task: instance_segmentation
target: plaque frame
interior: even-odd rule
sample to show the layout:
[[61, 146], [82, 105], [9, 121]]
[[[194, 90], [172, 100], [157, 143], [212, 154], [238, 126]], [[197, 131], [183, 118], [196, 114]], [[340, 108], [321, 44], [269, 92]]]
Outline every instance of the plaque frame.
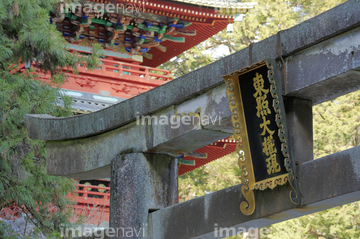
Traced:
[[[266, 59], [247, 67], [224, 76], [223, 77], [227, 86], [227, 95], [229, 99], [229, 107], [232, 114], [231, 121], [234, 127], [234, 137], [236, 141], [236, 150], [238, 158], [238, 163], [241, 170], [241, 180], [242, 184], [241, 189], [242, 194], [246, 201], [241, 201], [240, 208], [241, 212], [246, 215], [250, 215], [254, 213], [255, 209], [255, 201], [254, 190], [264, 190], [268, 188], [273, 189], [279, 185], [283, 185], [289, 182], [292, 188], [289, 194], [291, 200], [295, 205], [299, 205], [301, 201], [300, 189], [298, 183], [296, 175], [296, 168], [295, 161], [291, 158], [291, 153], [288, 147], [288, 142], [287, 127], [285, 109], [282, 96], [282, 88], [277, 73], [278, 71], [276, 61], [272, 59]], [[284, 158], [284, 163], [287, 173], [259, 181], [255, 180], [254, 166], [251, 155], [251, 149], [249, 143], [248, 131], [244, 111], [244, 106], [245, 100], [243, 100], [240, 87], [239, 76], [253, 71], [264, 66], [268, 68], [267, 78], [263, 80], [268, 80], [270, 84], [270, 90], [273, 101], [272, 108], [276, 114], [275, 118], [279, 140], [281, 141], [281, 152]]]

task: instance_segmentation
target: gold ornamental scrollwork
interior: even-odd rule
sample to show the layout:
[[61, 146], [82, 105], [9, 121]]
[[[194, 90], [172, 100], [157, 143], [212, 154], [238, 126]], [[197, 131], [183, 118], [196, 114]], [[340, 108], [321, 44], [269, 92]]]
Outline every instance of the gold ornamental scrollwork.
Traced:
[[[241, 180], [242, 184], [241, 189], [242, 195], [245, 200], [241, 202], [240, 207], [241, 212], [245, 215], [250, 215], [254, 213], [255, 209], [255, 201], [254, 190], [259, 190], [272, 189], [277, 186], [284, 185], [289, 181], [293, 189], [290, 193], [291, 200], [295, 205], [300, 203], [299, 187], [296, 180], [295, 165], [291, 158], [287, 143], [287, 127], [285, 117], [285, 112], [282, 97], [281, 85], [277, 80], [276, 72], [273, 70], [276, 63], [274, 60], [265, 60], [223, 77], [227, 86], [227, 95], [229, 99], [229, 108], [232, 114], [231, 121], [234, 127], [234, 137], [236, 141], [236, 150], [238, 158], [238, 163], [241, 170]], [[247, 73], [251, 74], [260, 68], [264, 71], [264, 67], [267, 67], [267, 78], [269, 86], [269, 90], [263, 89], [271, 95], [272, 102], [273, 118], [268, 119], [276, 122], [277, 137], [274, 131], [268, 131], [272, 133], [270, 140], [273, 136], [279, 141], [278, 146], [281, 141], [281, 153], [280, 149], [274, 152], [282, 154], [284, 161], [282, 165], [282, 171], [273, 171], [274, 176], [269, 176], [262, 180], [256, 179], [254, 170], [251, 147], [256, 147], [250, 144], [247, 125], [245, 116], [250, 117], [246, 115], [244, 109], [248, 95], [246, 91], [243, 99], [239, 77]], [[253, 80], [260, 75], [257, 72]], [[268, 167], [268, 174], [271, 175], [271, 171]], [[260, 150], [255, 148], [252, 150]], [[261, 96], [263, 98], [268, 96]]]
[[255, 207], [255, 200], [254, 193], [251, 187], [253, 187], [253, 181], [254, 181], [250, 172], [252, 172], [251, 154], [249, 148], [248, 141], [242, 139], [247, 139], [247, 132], [245, 123], [244, 118], [244, 114], [243, 110], [242, 103], [237, 100], [241, 98], [241, 93], [239, 88], [239, 84], [237, 80], [237, 74], [235, 73], [225, 77], [225, 81], [227, 85], [227, 95], [230, 101], [229, 103], [229, 107], [232, 114], [231, 120], [234, 127], [234, 137], [236, 141], [236, 150], [238, 158], [238, 163], [241, 170], [241, 180], [242, 184], [243, 184], [241, 188], [242, 194], [246, 201], [243, 201], [240, 205], [240, 209], [242, 213], [246, 215], [250, 215], [254, 213]]
[[265, 62], [269, 70], [268, 73], [268, 78], [271, 84], [271, 92], [273, 99], [273, 108], [276, 113], [276, 117], [275, 119], [276, 123], [279, 128], [278, 133], [279, 138], [281, 142], [281, 150], [285, 160], [284, 164], [288, 172], [288, 179], [293, 189], [289, 194], [291, 200], [295, 205], [299, 205], [301, 203], [300, 188], [298, 183], [296, 179], [296, 172], [295, 161], [291, 158], [288, 147], [287, 140], [287, 126], [285, 118], [281, 116], [285, 114], [285, 106], [280, 102], [283, 102], [281, 91], [281, 86], [279, 81], [275, 81], [278, 79], [277, 74], [274, 68], [276, 65], [276, 61], [268, 58]]

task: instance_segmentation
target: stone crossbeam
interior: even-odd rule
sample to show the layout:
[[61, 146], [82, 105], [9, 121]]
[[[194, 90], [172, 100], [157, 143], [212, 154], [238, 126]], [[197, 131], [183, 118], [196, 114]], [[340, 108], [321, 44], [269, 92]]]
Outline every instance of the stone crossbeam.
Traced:
[[[287, 186], [277, 187], [273, 190], [255, 191], [256, 205], [255, 213], [250, 216], [245, 216], [240, 212], [239, 205], [244, 199], [241, 192], [241, 184], [228, 188], [188, 201], [150, 213], [148, 223], [148, 233], [145, 238], [168, 239], [188, 239], [192, 238], [197, 239], [220, 238], [233, 235], [248, 229], [268, 226], [283, 221], [312, 213], [359, 200], [360, 196], [360, 145], [359, 146], [315, 160], [309, 161], [298, 166], [299, 178], [303, 200], [301, 207], [296, 207], [290, 202], [288, 194], [291, 188]], [[91, 237], [85, 237], [90, 239], [101, 238], [95, 235], [102, 235], [107, 239], [105, 231], [97, 233]], [[274, 235], [282, 232], [274, 232]]]
[[239, 228], [258, 228], [268, 226], [272, 224], [311, 213], [359, 200], [360, 196], [360, 146], [327, 156], [320, 159], [309, 161], [298, 166], [299, 176], [299, 181], [303, 198], [302, 206], [297, 208], [291, 203], [288, 196], [290, 189], [289, 187], [278, 187], [272, 190], [268, 189], [264, 191], [255, 191], [256, 207], [254, 214], [250, 216], [246, 216], [241, 213], [239, 207], [240, 203], [244, 200], [241, 193], [241, 184], [231, 187], [176, 205], [154, 212], [150, 214], [149, 227], [150, 233], [148, 238], [164, 239], [169, 238], [176, 239], [199, 238], [220, 238], [220, 227], [227, 229], [221, 232], [232, 231], [239, 232]]

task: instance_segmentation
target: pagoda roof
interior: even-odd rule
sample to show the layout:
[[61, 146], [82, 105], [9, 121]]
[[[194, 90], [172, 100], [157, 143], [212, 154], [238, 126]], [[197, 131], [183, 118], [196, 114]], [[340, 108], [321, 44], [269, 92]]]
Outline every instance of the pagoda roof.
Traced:
[[235, 0], [171, 0], [169, 1], [192, 5], [209, 7], [214, 8], [230, 8], [234, 9], [236, 8], [240, 10], [241, 9], [245, 10], [258, 4], [255, 2], [238, 2]]
[[[148, 66], [155, 67], [160, 65], [168, 61], [172, 58], [195, 46], [211, 37], [226, 28], [229, 23], [233, 21], [234, 17], [220, 14], [219, 15], [217, 9], [211, 6], [205, 6], [198, 4], [194, 4], [194, 1], [173, 1], [149, 0], [146, 4], [151, 7], [151, 3], [156, 4], [153, 8], [163, 9], [162, 15], [168, 12], [176, 13], [180, 20], [185, 19], [180, 15], [192, 17], [191, 24], [188, 28], [196, 31], [196, 36], [182, 36], [186, 39], [184, 43], [180, 43], [168, 41], [164, 42], [161, 44], [168, 49], [165, 53], [156, 48], [152, 48], [151, 52], [154, 58], [150, 59], [144, 58], [143, 64]], [[187, 14], [184, 10], [188, 10]]]
[[152, 67], [156, 67], [164, 63], [186, 51], [195, 46], [208, 39], [219, 32], [226, 28], [228, 24], [228, 20], [219, 20], [215, 22], [214, 21], [214, 25], [207, 25], [199, 23], [194, 23], [188, 28], [196, 30], [197, 34], [196, 36], [184, 36], [185, 40], [185, 43], [179, 43], [167, 41], [162, 44], [160, 44], [168, 49], [165, 53], [156, 48], [151, 49], [150, 53], [152, 53], [153, 57], [152, 59], [143, 58], [143, 65]]
[[[151, 0], [144, 1], [140, 0], [114, 1], [97, 1], [90, 2], [101, 4], [111, 4], [116, 3], [117, 6], [133, 7], [136, 11], [130, 14], [124, 11], [115, 13], [103, 12], [101, 18], [97, 12], [91, 16], [85, 16], [81, 13], [72, 11], [61, 18], [57, 18], [53, 16], [52, 20], [57, 24], [58, 28], [64, 35], [73, 48], [78, 44], [79, 48], [75, 50], [81, 51], [81, 49], [89, 48], [94, 41], [98, 41], [103, 45], [105, 52], [110, 54], [105, 55], [119, 60], [123, 58], [130, 61], [135, 59], [145, 66], [156, 67], [196, 45], [204, 41], [225, 28], [234, 20], [234, 16], [226, 15], [221, 12], [216, 4], [205, 4], [205, 1], [173, 1]], [[252, 4], [237, 6], [236, 11], [245, 13], [248, 9], [252, 8]], [[133, 31], [133, 36], [128, 37], [130, 31]], [[194, 4], [196, 2], [203, 2], [202, 5]], [[132, 27], [139, 28], [134, 32]], [[168, 30], [175, 27], [175, 31]], [[84, 45], [83, 39], [87, 40]]]

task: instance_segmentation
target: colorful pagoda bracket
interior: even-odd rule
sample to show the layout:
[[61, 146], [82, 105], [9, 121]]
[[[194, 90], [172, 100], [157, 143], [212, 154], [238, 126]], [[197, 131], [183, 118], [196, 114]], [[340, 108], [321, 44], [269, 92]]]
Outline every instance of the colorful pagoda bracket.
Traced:
[[[106, 57], [110, 57], [114, 60], [137, 61], [144, 65], [154, 67], [163, 63], [205, 40], [222, 30], [230, 23], [234, 21], [234, 16], [228, 16], [220, 13], [216, 7], [195, 5], [183, 2], [154, 0], [148, 1], [118, 1], [109, 12], [105, 11], [107, 4], [113, 4], [113, 1], [87, 1], [87, 5], [65, 4], [59, 8], [59, 12], [51, 13], [51, 21], [63, 35], [67, 41], [69, 49], [75, 50], [79, 52], [90, 53], [92, 43], [97, 42], [104, 48], [102, 52]], [[253, 7], [253, 3], [238, 5], [233, 5], [242, 13]]]

